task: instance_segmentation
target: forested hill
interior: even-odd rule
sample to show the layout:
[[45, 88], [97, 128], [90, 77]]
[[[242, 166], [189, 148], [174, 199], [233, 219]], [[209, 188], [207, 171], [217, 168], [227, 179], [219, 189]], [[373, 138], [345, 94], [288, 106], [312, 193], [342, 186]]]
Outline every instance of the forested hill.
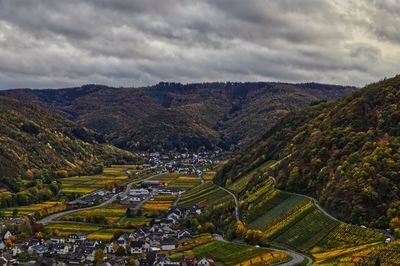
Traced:
[[228, 83], [201, 83], [195, 84], [163, 83], [153, 86], [141, 88], [114, 88], [98, 85], [87, 85], [82, 87], [53, 90], [17, 90], [1, 91], [0, 94], [26, 100], [33, 100], [43, 104], [67, 118], [75, 121], [79, 124], [105, 134], [108, 140], [118, 147], [131, 150], [196, 150], [202, 147], [213, 149], [217, 147], [227, 148], [232, 144], [245, 145], [250, 140], [271, 127], [281, 118], [291, 111], [301, 109], [316, 101], [337, 99], [355, 88], [312, 83], [296, 84], [256, 82], [252, 83]]
[[49, 183], [57, 177], [66, 177], [63, 175], [87, 174], [101, 169], [96, 169], [100, 164], [113, 162], [118, 163], [131, 162], [138, 160], [136, 156], [129, 152], [118, 149], [105, 143], [102, 136], [50, 112], [39, 105], [20, 101], [6, 97], [0, 97], [0, 187], [11, 192], [17, 192], [26, 188], [36, 186], [38, 182]]
[[278, 162], [270, 173], [274, 175], [279, 188], [312, 196], [318, 199], [322, 206], [335, 216], [345, 221], [385, 228], [390, 222], [391, 229], [399, 230], [400, 202], [400, 76], [372, 84], [349, 95], [333, 103], [322, 103], [287, 116], [239, 156], [230, 161], [218, 175], [217, 181], [223, 183], [240, 178], [265, 161], [274, 160]]

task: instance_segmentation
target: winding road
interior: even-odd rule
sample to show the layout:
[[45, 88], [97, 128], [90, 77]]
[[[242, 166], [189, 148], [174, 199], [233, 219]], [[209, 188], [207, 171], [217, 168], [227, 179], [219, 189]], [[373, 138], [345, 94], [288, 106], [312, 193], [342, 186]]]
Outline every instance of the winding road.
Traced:
[[[312, 258], [306, 255], [287, 248], [279, 246], [279, 248], [268, 248], [268, 249], [282, 252], [286, 253], [290, 258], [291, 256], [291, 260], [277, 265], [284, 266], [291, 266], [296, 265], [302, 263], [307, 257], [308, 261], [307, 265], [311, 265], [313, 261]], [[239, 201], [236, 195], [232, 192], [224, 187], [221, 186], [214, 183], [217, 186], [221, 189], [227, 192], [234, 198], [235, 202], [235, 216], [237, 221], [242, 221], [240, 220], [239, 205]], [[217, 235], [216, 238], [217, 240], [226, 241], [222, 236]], [[321, 212], [322, 210], [325, 214], [325, 211], [321, 209]], [[316, 202], [315, 198], [313, 202]], [[275, 184], [275, 179], [274, 181], [274, 186]]]
[[214, 183], [217, 186], [221, 189], [227, 192], [228, 193], [234, 198], [235, 202], [235, 213], [236, 221], [240, 221], [239, 205], [239, 201], [235, 194], [229, 190], [227, 189], [226, 188]]
[[133, 181], [127, 185], [124, 191], [119, 193], [115, 195], [109, 199], [97, 205], [92, 206], [88, 207], [69, 210], [68, 210], [50, 215], [42, 218], [43, 219], [38, 220], [37, 223], [46, 224], [61, 217], [62, 216], [77, 212], [84, 210], [89, 210], [103, 207], [109, 204], [110, 204], [116, 200], [118, 196], [122, 197], [126, 196], [129, 192], [131, 188], [132, 185], [135, 184], [139, 183], [144, 180], [147, 180], [159, 175], [160, 174], [156, 174], [143, 179]]

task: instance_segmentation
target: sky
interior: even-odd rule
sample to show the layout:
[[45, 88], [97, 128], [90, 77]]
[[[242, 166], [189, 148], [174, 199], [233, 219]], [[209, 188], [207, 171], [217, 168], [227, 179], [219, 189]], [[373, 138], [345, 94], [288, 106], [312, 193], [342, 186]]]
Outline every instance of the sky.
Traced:
[[164, 80], [183, 83], [213, 81], [253, 81], [314, 82], [361, 86], [400, 73], [400, 1], [394, 0], [245, 0], [174, 1], [168, 0], [33, 0], [0, 0], [0, 89], [17, 88], [53, 88], [77, 86], [92, 83], [114, 86], [141, 86], [154, 84]]

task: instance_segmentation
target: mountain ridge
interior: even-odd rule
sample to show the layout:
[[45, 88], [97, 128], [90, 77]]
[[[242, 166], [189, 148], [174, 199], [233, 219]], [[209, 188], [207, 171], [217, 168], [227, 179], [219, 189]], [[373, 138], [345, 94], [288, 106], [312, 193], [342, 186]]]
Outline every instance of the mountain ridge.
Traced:
[[249, 82], [201, 83], [185, 84], [163, 82], [153, 86], [136, 88], [116, 88], [100, 85], [87, 85], [80, 87], [52, 90], [32, 90], [28, 89], [0, 91], [0, 95], [38, 102], [81, 125], [95, 130], [106, 135], [108, 140], [120, 148], [131, 150], [196, 150], [200, 148], [213, 149], [220, 147], [227, 149], [232, 145], [244, 146], [253, 138], [257, 137], [260, 132], [271, 127], [278, 120], [289, 112], [303, 108], [314, 102], [325, 100], [332, 100], [342, 96], [355, 89], [354, 87], [311, 83], [294, 84], [271, 82]]

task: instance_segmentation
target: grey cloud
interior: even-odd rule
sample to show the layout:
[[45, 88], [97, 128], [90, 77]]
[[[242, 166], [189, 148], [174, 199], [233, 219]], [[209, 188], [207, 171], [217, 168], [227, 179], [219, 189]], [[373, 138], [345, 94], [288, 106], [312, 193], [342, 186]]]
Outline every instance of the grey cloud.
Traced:
[[250, 0], [246, 1], [236, 0], [180, 1], [76, 0], [0, 0], [0, 89], [19, 87], [59, 87], [79, 85], [85, 83], [100, 83], [117, 86], [148, 85], [164, 80], [184, 82], [227, 80], [241, 81], [270, 80], [297, 82], [311, 81], [360, 85], [395, 74], [399, 66], [399, 44], [400, 36], [396, 30], [400, 17], [394, 10], [400, 10], [399, 4], [395, 0], [375, 1], [362, 0], [340, 1], [316, 0]]

